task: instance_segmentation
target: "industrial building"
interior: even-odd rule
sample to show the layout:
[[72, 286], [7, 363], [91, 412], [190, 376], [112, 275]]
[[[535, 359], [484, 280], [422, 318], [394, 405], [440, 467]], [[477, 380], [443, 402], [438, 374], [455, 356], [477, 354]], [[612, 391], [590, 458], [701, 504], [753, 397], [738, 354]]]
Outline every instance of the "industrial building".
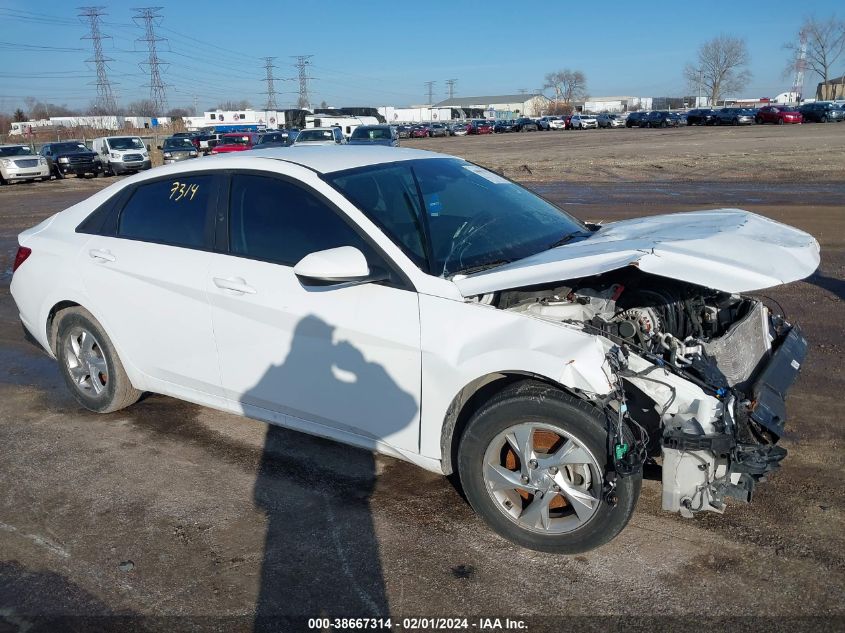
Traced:
[[447, 99], [433, 105], [434, 108], [449, 108], [461, 110], [466, 114], [460, 118], [467, 118], [478, 115], [471, 114], [472, 111], [481, 111], [480, 116], [499, 119], [512, 119], [522, 116], [533, 117], [542, 115], [550, 104], [550, 100], [542, 94], [525, 94], [458, 97]]
[[819, 101], [824, 101], [841, 100], [845, 99], [845, 75], [831, 79], [826, 82], [820, 82], [817, 86], [815, 98]]

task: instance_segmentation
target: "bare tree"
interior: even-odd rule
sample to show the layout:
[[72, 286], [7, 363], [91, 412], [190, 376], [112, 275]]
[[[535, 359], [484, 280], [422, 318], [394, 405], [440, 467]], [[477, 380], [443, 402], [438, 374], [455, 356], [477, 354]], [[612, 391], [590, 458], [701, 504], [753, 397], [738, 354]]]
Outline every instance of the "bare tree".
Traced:
[[555, 94], [554, 100], [560, 102], [567, 104], [571, 104], [574, 100], [580, 99], [586, 95], [586, 78], [583, 72], [579, 71], [573, 71], [569, 69], [565, 69], [545, 74], [543, 89], [552, 89]]
[[691, 85], [700, 85], [710, 99], [710, 104], [715, 105], [725, 95], [737, 92], [743, 88], [751, 78], [751, 74], [747, 67], [750, 61], [750, 56], [744, 39], [723, 34], [705, 43], [699, 48], [697, 63], [688, 63], [684, 70], [684, 76]]
[[156, 105], [152, 100], [144, 99], [127, 104], [126, 109], [126, 113], [131, 116], [148, 117], [152, 117], [156, 116]]
[[785, 44], [784, 48], [790, 52], [790, 59], [785, 72], [791, 73], [795, 71], [801, 63], [801, 56], [802, 44], [806, 44], [806, 53], [803, 61], [804, 67], [818, 74], [822, 81], [826, 83], [830, 78], [831, 68], [845, 51], [845, 20], [839, 20], [834, 15], [822, 21], [811, 16], [805, 19], [798, 33], [798, 41]]
[[182, 118], [190, 116], [192, 111], [191, 108], [183, 107], [176, 107], [172, 108], [168, 111], [166, 116], [173, 118]]
[[218, 104], [217, 109], [226, 111], [245, 110], [251, 108], [251, 104], [246, 100], [227, 100]]
[[34, 120], [43, 119], [47, 119], [58, 116], [75, 116], [80, 113], [72, 109], [68, 108], [65, 104], [59, 105], [41, 102], [35, 98], [30, 96], [24, 99], [30, 119]]

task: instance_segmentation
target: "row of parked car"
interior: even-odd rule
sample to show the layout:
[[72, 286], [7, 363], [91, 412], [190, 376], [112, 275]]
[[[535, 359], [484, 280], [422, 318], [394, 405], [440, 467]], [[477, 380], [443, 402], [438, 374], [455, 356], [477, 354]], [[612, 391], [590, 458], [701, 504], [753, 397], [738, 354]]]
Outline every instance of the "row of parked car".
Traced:
[[[135, 135], [94, 138], [90, 149], [81, 139], [47, 143], [35, 154], [28, 145], [21, 144], [0, 146], [0, 184], [16, 181], [63, 179], [69, 176], [92, 177], [134, 173], [152, 168], [151, 148]], [[346, 139], [339, 127], [280, 130], [261, 132], [235, 132], [216, 134], [183, 132], [167, 138], [156, 148], [162, 152], [163, 163], [169, 164], [197, 158], [202, 155], [212, 155], [293, 145], [324, 145], [345, 144], [398, 145], [398, 133], [395, 127], [387, 125], [360, 126], [353, 131], [350, 139]]]

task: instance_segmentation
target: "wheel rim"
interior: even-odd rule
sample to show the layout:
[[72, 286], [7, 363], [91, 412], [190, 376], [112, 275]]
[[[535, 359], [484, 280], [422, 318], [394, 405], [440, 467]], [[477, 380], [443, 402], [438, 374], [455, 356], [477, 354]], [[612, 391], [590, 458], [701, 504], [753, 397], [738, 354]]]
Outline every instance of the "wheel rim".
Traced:
[[109, 370], [100, 343], [92, 333], [83, 327], [74, 327], [69, 333], [64, 345], [66, 366], [77, 389], [88, 396], [98, 397], [106, 390], [108, 383]]
[[532, 532], [544, 534], [561, 534], [571, 532], [583, 526], [593, 519], [600, 506], [602, 479], [602, 468], [584, 443], [571, 434], [553, 426], [540, 423], [522, 423], [508, 428], [495, 437], [486, 450], [482, 467], [485, 487], [497, 508], [507, 517], [522, 528]]

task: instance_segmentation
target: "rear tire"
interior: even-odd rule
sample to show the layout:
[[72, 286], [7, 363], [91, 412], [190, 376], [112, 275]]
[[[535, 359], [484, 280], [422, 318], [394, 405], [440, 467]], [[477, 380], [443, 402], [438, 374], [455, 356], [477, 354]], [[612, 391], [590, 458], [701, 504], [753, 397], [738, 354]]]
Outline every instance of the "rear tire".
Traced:
[[535, 550], [563, 554], [573, 554], [593, 549], [610, 541], [626, 526], [633, 512], [641, 488], [641, 475], [618, 478], [615, 493], [617, 502], [614, 506], [604, 500], [602, 493], [607, 459], [607, 435], [604, 418], [593, 406], [546, 384], [525, 380], [509, 387], [476, 412], [469, 422], [458, 449], [458, 469], [462, 486], [470, 504], [486, 523], [501, 536], [521, 546]]
[[64, 310], [57, 315], [58, 323], [56, 342], [56, 354], [62, 375], [75, 400], [85, 408], [98, 413], [108, 413], [128, 407], [140, 398], [141, 392], [133, 387], [109, 338], [97, 320], [85, 308], [75, 307]]

